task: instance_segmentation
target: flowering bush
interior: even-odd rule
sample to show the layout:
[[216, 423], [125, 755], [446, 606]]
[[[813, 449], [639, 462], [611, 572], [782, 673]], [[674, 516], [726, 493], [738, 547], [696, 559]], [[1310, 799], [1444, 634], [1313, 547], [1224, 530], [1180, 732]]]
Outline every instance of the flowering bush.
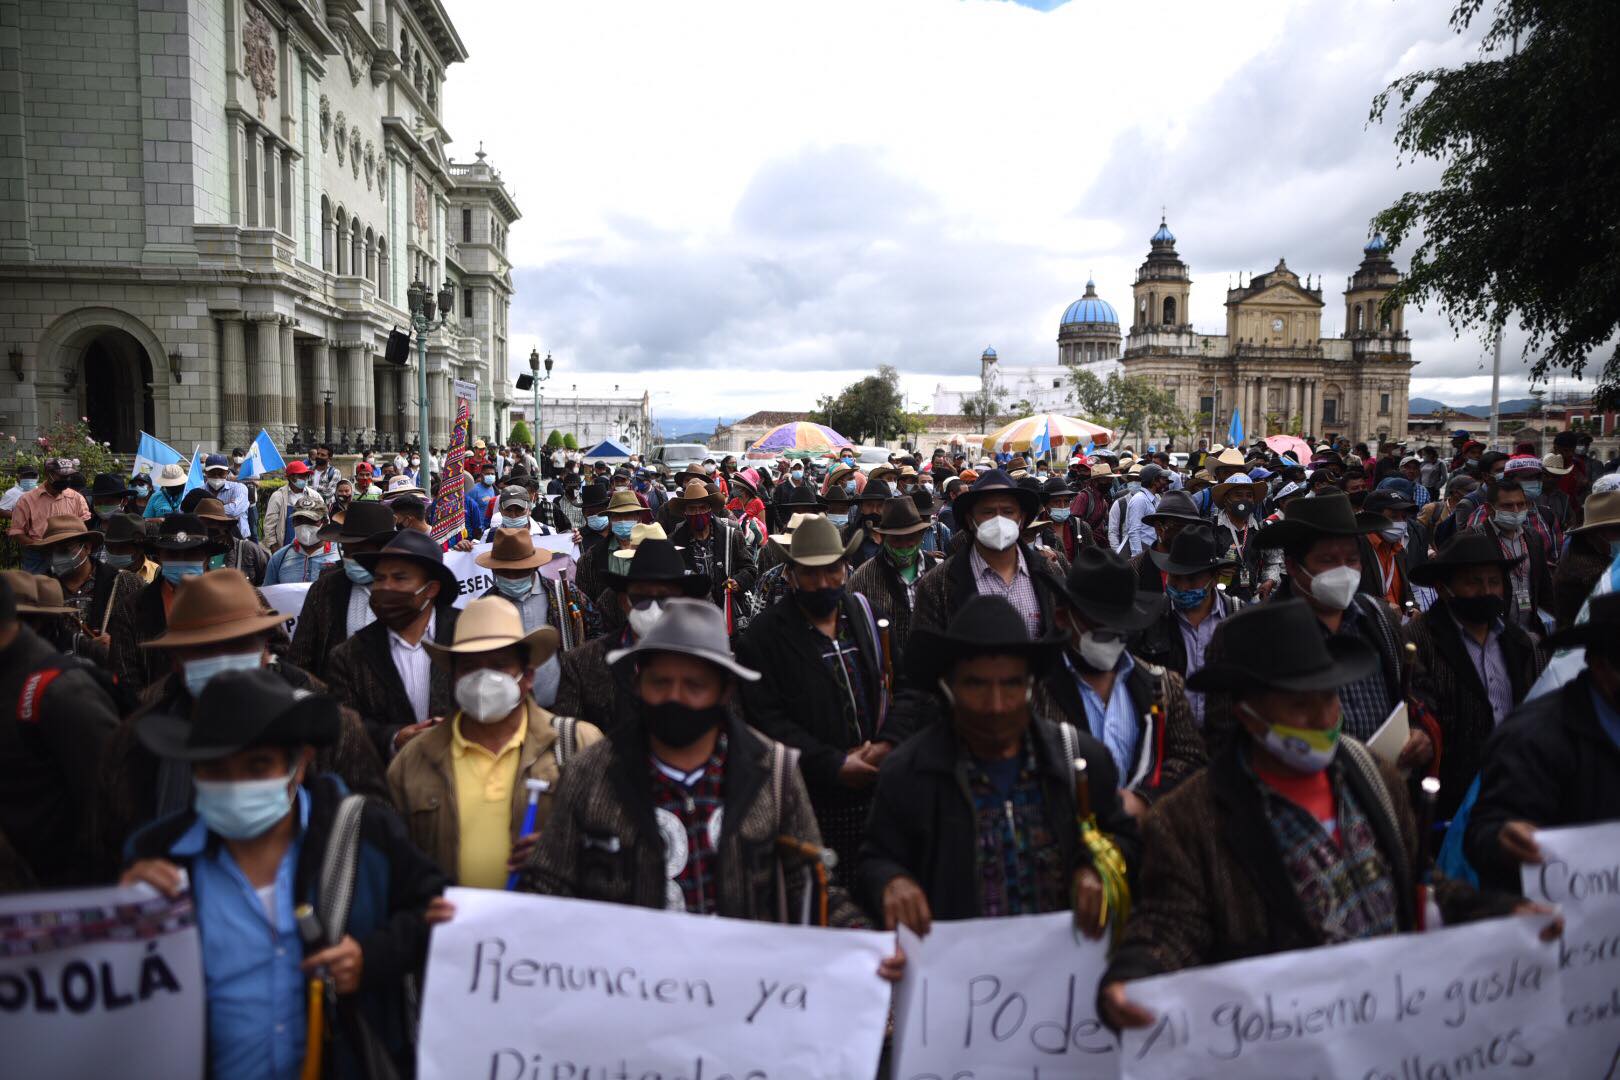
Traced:
[[123, 465], [108, 443], [97, 441], [91, 436], [87, 419], [67, 420], [58, 414], [50, 427], [40, 432], [30, 441], [25, 433], [21, 441], [14, 433], [2, 433], [4, 438], [0, 445], [0, 492], [15, 485], [17, 470], [23, 466], [41, 467], [46, 460], [65, 457], [79, 462], [79, 470], [89, 482], [96, 474], [108, 472], [123, 473]]

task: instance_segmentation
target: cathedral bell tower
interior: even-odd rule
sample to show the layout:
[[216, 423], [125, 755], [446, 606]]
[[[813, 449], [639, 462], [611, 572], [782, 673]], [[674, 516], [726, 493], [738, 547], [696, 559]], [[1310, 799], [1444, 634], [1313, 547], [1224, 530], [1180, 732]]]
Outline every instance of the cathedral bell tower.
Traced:
[[1401, 278], [1388, 253], [1386, 242], [1381, 234], [1375, 234], [1364, 248], [1364, 258], [1358, 269], [1350, 278], [1344, 295], [1346, 307], [1345, 336], [1351, 338], [1397, 335], [1404, 335], [1404, 309], [1397, 305], [1385, 314], [1380, 311], [1382, 303]]
[[1133, 319], [1131, 330], [1132, 335], [1155, 330], [1177, 331], [1190, 328], [1189, 302], [1191, 281], [1188, 267], [1179, 257], [1175, 249], [1175, 238], [1167, 226], [1166, 220], [1162, 215], [1160, 228], [1152, 235], [1150, 253], [1139, 269], [1133, 287]]

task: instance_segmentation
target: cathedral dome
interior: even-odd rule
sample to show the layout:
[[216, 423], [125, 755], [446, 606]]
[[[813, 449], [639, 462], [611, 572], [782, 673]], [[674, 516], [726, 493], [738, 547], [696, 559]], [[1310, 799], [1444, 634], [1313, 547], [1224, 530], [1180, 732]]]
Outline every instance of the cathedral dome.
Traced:
[[1096, 293], [1094, 281], [1088, 280], [1084, 296], [1070, 305], [1063, 315], [1060, 328], [1075, 324], [1101, 323], [1118, 325], [1119, 320], [1115, 309], [1106, 301], [1099, 298]]
[[993, 360], [997, 359], [997, 354], [993, 347], [987, 347], [982, 354], [981, 359], [988, 360]]
[[1385, 252], [1387, 248], [1387, 243], [1381, 233], [1375, 233], [1364, 248], [1364, 254], [1370, 255], [1381, 254]]
[[1149, 240], [1153, 243], [1163, 243], [1174, 244], [1176, 239], [1168, 228], [1166, 220], [1161, 217], [1161, 224], [1159, 228]]

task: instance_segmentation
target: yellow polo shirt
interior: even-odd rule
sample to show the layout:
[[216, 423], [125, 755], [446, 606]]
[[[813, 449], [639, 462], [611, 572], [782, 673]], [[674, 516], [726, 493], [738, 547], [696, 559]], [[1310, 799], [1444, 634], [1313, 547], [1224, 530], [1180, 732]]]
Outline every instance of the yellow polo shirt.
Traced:
[[459, 711], [452, 722], [452, 761], [459, 830], [459, 854], [458, 879], [461, 886], [496, 889], [504, 889], [508, 874], [506, 864], [511, 852], [511, 802], [527, 728], [527, 711], [515, 733], [497, 755], [462, 736]]

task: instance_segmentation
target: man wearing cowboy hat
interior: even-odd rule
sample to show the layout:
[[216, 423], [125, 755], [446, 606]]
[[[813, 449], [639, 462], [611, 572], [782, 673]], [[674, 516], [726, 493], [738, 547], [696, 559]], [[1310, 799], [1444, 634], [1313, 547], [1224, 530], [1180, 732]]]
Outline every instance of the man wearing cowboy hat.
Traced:
[[496, 598], [484, 597], [471, 601], [458, 620], [454, 639], [449, 645], [427, 642], [434, 662], [449, 667], [457, 709], [447, 722], [409, 741], [389, 766], [388, 779], [393, 802], [407, 823], [411, 838], [459, 886], [502, 889], [510, 873], [522, 865], [551, 812], [551, 791], [540, 794], [535, 832], [520, 834], [530, 797], [525, 781], [539, 780], [552, 790], [574, 754], [603, 738], [597, 727], [546, 711], [533, 697], [537, 669], [555, 659], [559, 636], [549, 625], [527, 630], [514, 608]]
[[1032, 687], [1058, 660], [1062, 642], [1056, 635], [1032, 641], [1022, 618], [1003, 599], [980, 595], [967, 602], [944, 633], [919, 628], [910, 660], [917, 682], [937, 689], [931, 720], [897, 750], [882, 768], [857, 874], [858, 889], [865, 906], [890, 929], [902, 925], [926, 935], [933, 920], [1015, 916], [1073, 909], [1077, 927], [1094, 938], [1102, 932], [1102, 882], [1078, 827], [1074, 761], [1084, 759], [1093, 812], [1133, 873], [1140, 854], [1137, 827], [1116, 796], [1116, 769], [1106, 749], [1090, 735], [1068, 723], [1036, 715], [1029, 704]]
[[1478, 798], [1471, 812], [1465, 836], [1465, 852], [1485, 885], [1518, 892], [1522, 865], [1542, 862], [1535, 830], [1620, 820], [1620, 594], [1610, 593], [1592, 598], [1587, 620], [1555, 633], [1546, 640], [1547, 649], [1585, 648], [1586, 669], [1562, 687], [1524, 702], [1496, 729], [1485, 745]]
[[876, 618], [889, 620], [890, 669], [900, 670], [909, 634], [917, 584], [921, 576], [940, 562], [944, 555], [923, 551], [922, 538], [932, 525], [921, 517], [913, 501], [905, 498], [893, 498], [886, 501], [877, 531], [882, 543], [882, 554], [864, 564], [850, 575], [847, 589], [864, 597]]
[[[850, 561], [852, 569], [857, 569], [879, 554], [882, 544], [877, 532], [884, 508], [897, 494], [886, 479], [870, 477], [862, 490], [853, 508], [849, 510], [850, 519], [841, 529], [846, 544], [852, 545]], [[847, 502], [847, 491], [844, 497], [834, 496], [839, 502], [827, 501], [829, 511]]]
[[62, 888], [95, 882], [94, 869], [84, 857], [104, 747], [119, 725], [119, 710], [92, 667], [62, 654], [18, 618], [18, 597], [10, 582], [22, 572], [0, 574], [0, 713], [0, 835], [7, 837], [28, 869], [35, 888]]
[[74, 613], [75, 626], [70, 651], [103, 666], [106, 662], [111, 640], [102, 629], [86, 632], [85, 628], [92, 626], [99, 628], [117, 574], [116, 570], [100, 566], [92, 560], [92, 554], [103, 541], [104, 533], [86, 529], [84, 520], [68, 515], [52, 519], [47, 525], [48, 533], [32, 546], [46, 553], [47, 572], [61, 587], [65, 602]]
[[842, 863], [841, 880], [850, 872], [864, 826], [878, 764], [904, 735], [889, 723], [884, 655], [872, 605], [859, 593], [845, 592], [849, 581], [849, 547], [826, 517], [814, 516], [804, 520], [791, 536], [786, 576], [792, 588], [791, 598], [764, 611], [736, 641], [739, 661], [763, 676], [741, 688], [749, 722], [771, 737], [800, 750], [801, 766], [824, 841], [837, 852]]
[[[1376, 672], [1377, 655], [1363, 643], [1349, 638], [1327, 639], [1315, 631], [1315, 614], [1300, 600], [1250, 606], [1224, 623], [1218, 635], [1231, 648], [1188, 678], [1193, 689], [1232, 695], [1242, 737], [1225, 744], [1213, 761], [1155, 807], [1143, 824], [1143, 854], [1129, 919], [1099, 989], [1099, 1016], [1116, 1028], [1152, 1024], [1153, 1014], [1130, 1000], [1128, 981], [1224, 961], [1412, 931], [1419, 926], [1418, 883], [1428, 869], [1403, 777], [1342, 730], [1341, 687]], [[1464, 884], [1441, 880], [1434, 893], [1447, 924], [1509, 913], [1519, 906], [1511, 898], [1482, 896]]]
[[135, 582], [120, 582], [107, 601], [106, 609], [92, 620], [94, 625], [102, 626], [125, 587], [148, 584], [158, 573], [157, 564], [147, 556], [148, 532], [144, 521], [137, 513], [114, 516], [107, 524], [103, 541], [103, 565], [116, 571], [129, 573]]
[[1207, 524], [1207, 519], [1199, 513], [1192, 497], [1184, 492], [1166, 492], [1159, 500], [1158, 505], [1144, 517], [1143, 524], [1153, 530], [1154, 541], [1140, 553], [1130, 558], [1139, 591], [1158, 593], [1164, 591], [1164, 576], [1152, 556], [1167, 552], [1175, 537], [1185, 528], [1198, 524]]
[[1362, 513], [1386, 519], [1377, 530], [1366, 535], [1374, 558], [1373, 565], [1381, 579], [1379, 596], [1404, 616], [1431, 601], [1433, 596], [1413, 581], [1412, 573], [1426, 561], [1429, 544], [1428, 534], [1414, 518], [1415, 504], [1397, 488], [1371, 491], [1362, 505]]
[[1115, 478], [1114, 472], [1109, 462], [1100, 458], [1088, 462], [1077, 457], [1070, 468], [1077, 490], [1070, 504], [1071, 516], [1086, 525], [1094, 538], [1105, 535], [1110, 503], [1109, 497]]
[[1093, 543], [1091, 531], [1085, 523], [1074, 518], [1071, 506], [1077, 493], [1068, 476], [1054, 476], [1045, 479], [1041, 492], [1044, 508], [1043, 516], [1049, 524], [1042, 530], [1039, 540], [1041, 546], [1058, 553], [1066, 564], [1071, 562], [1079, 548]]
[[[1182, 529], [1164, 552], [1150, 552], [1151, 561], [1164, 578], [1163, 590], [1167, 603], [1156, 619], [1130, 638], [1130, 651], [1140, 660], [1166, 669], [1183, 677], [1203, 666], [1205, 654], [1219, 624], [1243, 608], [1243, 603], [1217, 581], [1235, 566], [1208, 524], [1201, 523]], [[1188, 689], [1185, 693], [1196, 727], [1204, 724], [1204, 695]]]
[[[1400, 614], [1364, 587], [1365, 573], [1377, 567], [1364, 564], [1365, 534], [1387, 526], [1387, 519], [1373, 514], [1356, 514], [1345, 494], [1295, 499], [1289, 503], [1284, 518], [1261, 531], [1260, 544], [1283, 549], [1285, 575], [1266, 603], [1303, 598], [1317, 620], [1317, 633], [1325, 639], [1353, 638], [1374, 649], [1375, 662], [1370, 670], [1338, 688], [1345, 732], [1358, 739], [1369, 739], [1404, 699], [1407, 661], [1400, 640]], [[1232, 702], [1225, 694], [1206, 697], [1204, 731], [1213, 751], [1236, 730], [1239, 721], [1231, 714]], [[1424, 767], [1434, 756], [1433, 740], [1416, 724], [1401, 756], [1402, 767]], [[1217, 631], [1205, 660], [1211, 666], [1222, 660], [1230, 620]]]
[[271, 494], [264, 511], [262, 536], [264, 546], [273, 553], [291, 542], [293, 529], [292, 516], [296, 505], [309, 499], [319, 500], [324, 510], [326, 500], [318, 489], [311, 483], [312, 469], [302, 460], [292, 460], [285, 467], [286, 483]]
[[31, 573], [43, 573], [47, 570], [44, 553], [30, 548], [47, 534], [50, 519], [71, 516], [87, 522], [92, 518], [86, 498], [72, 486], [78, 467], [74, 459], [58, 458], [48, 460], [43, 464], [44, 482], [39, 486], [23, 494], [12, 509], [8, 534], [22, 549], [22, 568]]
[[352, 504], [341, 522], [330, 521], [317, 533], [320, 540], [339, 544], [341, 572], [319, 574], [308, 591], [287, 657], [292, 663], [324, 679], [334, 650], [343, 642], [375, 620], [369, 603], [372, 575], [357, 560], [357, 555], [376, 552], [395, 535], [395, 515], [382, 503]]
[[1483, 534], [1470, 530], [1458, 534], [1434, 558], [1412, 570], [1412, 584], [1436, 590], [1436, 600], [1403, 627], [1403, 639], [1415, 646], [1413, 692], [1435, 718], [1439, 747], [1438, 777], [1442, 781], [1436, 817], [1442, 821], [1453, 817], [1480, 768], [1485, 740], [1524, 698], [1546, 665], [1547, 655], [1521, 627], [1503, 620], [1506, 610], [1505, 578], [1513, 566]]
[[724, 607], [726, 593], [752, 589], [757, 577], [756, 563], [736, 524], [724, 515], [724, 496], [698, 479], [687, 483], [682, 495], [671, 499], [668, 505], [679, 518], [679, 523], [670, 533], [670, 538], [681, 551], [688, 568], [703, 574], [711, 580], [711, 598], [717, 606]]
[[[272, 643], [285, 638], [280, 628], [287, 617], [272, 610], [239, 572], [226, 570], [188, 577], [175, 592], [165, 631], [141, 646], [162, 673], [144, 692], [141, 706], [130, 715], [133, 724], [152, 711], [187, 717], [207, 685], [222, 673], [264, 670], [295, 690], [325, 692], [325, 685], [305, 671], [273, 654]], [[125, 840], [141, 824], [188, 807], [193, 795], [186, 769], [151, 755], [135, 738], [133, 726], [123, 725], [108, 746], [107, 762], [97, 794], [97, 858], [115, 866]], [[384, 768], [357, 714], [345, 709], [337, 741], [319, 752], [320, 769], [337, 774], [352, 790], [385, 798]]]
[[636, 525], [650, 522], [651, 515], [632, 491], [621, 488], [613, 492], [605, 510], [608, 526], [608, 533], [604, 542], [594, 543], [583, 552], [575, 573], [575, 581], [584, 595], [593, 600], [601, 596], [608, 587], [607, 577], [614, 552], [628, 550], [631, 535]]
[[791, 565], [788, 558], [792, 535], [803, 522], [819, 515], [812, 504], [805, 512], [794, 513], [785, 523], [782, 532], [770, 534], [760, 557], [760, 563], [766, 567], [759, 575], [754, 590], [758, 607], [761, 611], [787, 599], [793, 592], [787, 572]]
[[165, 658], [139, 646], [165, 633], [178, 586], [189, 578], [205, 573], [209, 559], [222, 551], [221, 545], [209, 537], [204, 521], [191, 513], [167, 514], [151, 548], [160, 566], [159, 576], [141, 590], [125, 593], [115, 608], [107, 630], [110, 640], [108, 666], [120, 685], [136, 695], [169, 672]]
[[[322, 538], [321, 532], [326, 523], [325, 505], [316, 494], [309, 493], [291, 505], [287, 544], [273, 554], [266, 568], [263, 583], [268, 585], [312, 582], [326, 572], [340, 570], [341, 560], [337, 545], [331, 540]], [[397, 501], [389, 506], [398, 514]]]
[[[729, 709], [739, 684], [760, 678], [731, 655], [723, 613], [706, 601], [673, 598], [637, 644], [607, 653], [608, 664], [622, 669], [631, 694], [624, 707], [633, 720], [608, 731], [608, 738], [581, 753], [564, 774], [556, 792], [551, 817], [521, 875], [520, 890], [653, 908], [764, 921], [794, 921], [814, 880], [805, 856], [821, 850], [821, 838], [794, 752], [751, 728]], [[842, 890], [834, 885], [826, 895], [831, 925], [858, 925], [862, 918]]]
[[133, 492], [120, 475], [101, 473], [94, 477], [87, 497], [91, 507], [94, 521], [99, 524], [112, 516], [126, 511], [129, 497]]
[[1258, 530], [1254, 527], [1269, 489], [1265, 480], [1253, 480], [1246, 474], [1237, 471], [1207, 489], [1213, 513], [1214, 532], [1217, 542], [1233, 561], [1233, 572], [1228, 588], [1237, 599], [1247, 603], [1256, 598], [1263, 571], [1264, 551], [1258, 543]]
[[1166, 605], [1163, 595], [1138, 592], [1130, 565], [1116, 553], [1095, 547], [1082, 549], [1064, 581], [1040, 579], [1053, 598], [1055, 630], [1069, 632], [1061, 660], [1036, 688], [1034, 710], [1053, 719], [1072, 717], [1106, 747], [1114, 759], [1124, 807], [1135, 817], [1205, 763], [1206, 757], [1183, 688], [1181, 676], [1133, 657], [1127, 648], [1127, 638], [1153, 624]]
[[497, 528], [489, 550], [475, 557], [475, 563], [491, 571], [495, 583], [481, 595], [500, 599], [516, 608], [527, 633], [548, 625], [556, 631], [561, 648], [553, 652], [536, 674], [533, 687], [536, 702], [548, 707], [554, 702], [559, 682], [561, 656], [601, 634], [601, 623], [594, 604], [561, 575], [549, 579], [538, 571], [554, 557], [548, 549], [535, 547], [532, 534], [524, 530]]
[[1559, 630], [1572, 625], [1580, 609], [1620, 549], [1620, 491], [1593, 492], [1585, 502], [1583, 523], [1569, 531], [1569, 543], [1553, 576], [1553, 610]]
[[1545, 633], [1540, 613], [1551, 608], [1553, 591], [1551, 568], [1557, 558], [1557, 551], [1551, 547], [1545, 530], [1518, 481], [1504, 478], [1485, 483], [1485, 506], [1480, 512], [1480, 529], [1496, 543], [1505, 557], [1516, 562], [1510, 577], [1509, 617], [1537, 635]]
[[432, 664], [425, 642], [445, 643], [453, 640], [458, 611], [453, 605], [460, 583], [444, 564], [442, 550], [431, 538], [415, 532], [396, 533], [379, 551], [354, 555], [355, 561], [371, 575], [369, 604], [376, 619], [333, 650], [326, 677], [346, 705], [358, 711], [382, 758], [388, 762], [408, 740], [442, 721], [451, 709], [452, 691], [447, 670]]
[[[651, 628], [668, 600], [681, 597], [702, 599], [708, 595], [709, 581], [700, 574], [687, 570], [673, 544], [661, 536], [632, 537], [633, 547], [614, 556], [608, 577], [611, 604], [617, 615], [614, 631], [595, 637], [563, 655], [555, 708], [559, 713], [580, 718], [606, 732], [622, 721], [615, 714], [615, 702], [629, 701], [628, 687], [617, 686], [616, 676], [623, 673], [607, 665], [607, 651], [631, 647]], [[654, 525], [637, 527], [649, 531], [662, 529]]]
[[[409, 841], [397, 815], [378, 799], [347, 804], [358, 816], [358, 838], [350, 859], [358, 865], [345, 913], [332, 910], [328, 874], [318, 873], [339, 833], [346, 793], [337, 779], [316, 773], [313, 751], [338, 737], [338, 705], [327, 695], [300, 695], [266, 672], [221, 675], [197, 703], [191, 717], [152, 713], [137, 727], [149, 750], [187, 769], [196, 781], [196, 803], [150, 825], [132, 838], [123, 884], [145, 883], [172, 898], [190, 891], [200, 936], [207, 1011], [208, 1073], [218, 1077], [296, 1077], [304, 1061], [308, 1007], [304, 987], [312, 972], [325, 972], [331, 979], [345, 1021], [332, 1025], [329, 1058], [349, 1063], [362, 1059], [357, 1033], [369, 1027], [371, 1040], [393, 1070], [408, 1072], [412, 1049], [396, 1018], [405, 1015], [404, 975], [421, 972], [431, 924], [447, 921], [453, 911], [441, 898], [447, 879]], [[307, 903], [326, 924], [326, 939], [304, 947], [298, 908]]]
[[219, 500], [198, 489], [186, 497], [185, 508], [203, 521], [210, 536], [223, 549], [210, 559], [209, 569], [231, 568], [239, 570], [255, 585], [262, 584], [271, 554], [255, 541], [241, 534], [238, 528], [240, 519], [233, 518]]

